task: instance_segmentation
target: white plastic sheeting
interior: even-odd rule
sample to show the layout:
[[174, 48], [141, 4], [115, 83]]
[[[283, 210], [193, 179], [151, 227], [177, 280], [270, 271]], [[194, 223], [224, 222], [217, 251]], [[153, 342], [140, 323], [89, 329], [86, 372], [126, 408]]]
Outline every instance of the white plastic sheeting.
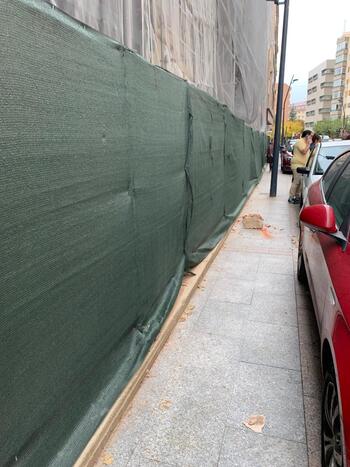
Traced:
[[140, 54], [149, 61], [166, 69], [198, 86], [229, 107], [233, 113], [258, 130], [265, 130], [268, 87], [271, 80], [268, 59], [271, 36], [271, 28], [274, 28], [274, 4], [265, 0], [50, 0], [52, 4], [91, 27], [117, 40]]

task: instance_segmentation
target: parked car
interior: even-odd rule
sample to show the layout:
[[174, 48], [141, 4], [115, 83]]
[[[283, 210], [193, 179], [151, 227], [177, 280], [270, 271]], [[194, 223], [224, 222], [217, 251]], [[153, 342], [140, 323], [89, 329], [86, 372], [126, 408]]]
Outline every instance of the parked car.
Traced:
[[288, 151], [292, 153], [293, 147], [294, 145], [297, 141], [297, 139], [291, 139], [290, 141], [289, 139], [288, 146]]
[[308, 282], [321, 338], [321, 348], [323, 381], [322, 423], [322, 458], [323, 466], [350, 466], [350, 370], [349, 366], [350, 348], [350, 215], [350, 150], [335, 159], [320, 179], [310, 186], [300, 215], [301, 227], [298, 260], [298, 276], [299, 280]]
[[281, 169], [282, 173], [292, 173], [291, 164], [292, 154], [290, 151], [289, 152], [285, 146], [281, 146], [280, 152], [281, 164]]
[[303, 201], [307, 196], [307, 192], [309, 188], [315, 181], [319, 180], [324, 173], [335, 158], [344, 152], [350, 150], [350, 141], [330, 141], [328, 142], [323, 142], [309, 158], [305, 167], [301, 167], [297, 169], [298, 172], [303, 174], [303, 178], [302, 191], [300, 205], [303, 206]]

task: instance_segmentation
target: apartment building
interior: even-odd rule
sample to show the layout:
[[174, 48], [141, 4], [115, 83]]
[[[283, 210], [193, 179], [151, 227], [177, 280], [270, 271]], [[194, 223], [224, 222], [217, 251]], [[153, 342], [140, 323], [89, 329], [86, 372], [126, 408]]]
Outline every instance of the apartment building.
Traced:
[[302, 102], [297, 102], [292, 105], [293, 110], [294, 108], [296, 120], [300, 120], [305, 122], [306, 116], [306, 101], [300, 101]]
[[333, 85], [335, 60], [330, 59], [323, 62], [309, 72], [306, 109], [305, 124], [305, 128], [313, 129], [314, 125], [319, 121], [330, 119], [331, 111], [332, 93]]
[[331, 119], [339, 119], [350, 116], [350, 41], [350, 31], [342, 35], [337, 41], [334, 77], [331, 110]]

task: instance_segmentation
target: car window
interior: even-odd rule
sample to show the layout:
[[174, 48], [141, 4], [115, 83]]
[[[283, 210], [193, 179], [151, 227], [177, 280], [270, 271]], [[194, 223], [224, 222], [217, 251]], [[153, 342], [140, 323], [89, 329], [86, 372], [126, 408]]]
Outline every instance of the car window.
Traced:
[[306, 167], [310, 169], [310, 171], [314, 160], [319, 150], [319, 146], [317, 145], [311, 152], [307, 161]]
[[327, 195], [329, 190], [331, 187], [332, 183], [335, 178], [335, 175], [342, 169], [344, 165], [348, 160], [349, 153], [346, 153], [335, 160], [329, 167], [322, 178], [322, 183], [323, 191], [327, 200]]
[[349, 146], [342, 145], [335, 146], [331, 146], [321, 147], [318, 154], [314, 170], [314, 175], [322, 175], [327, 169], [335, 158], [340, 154], [350, 149], [350, 143]]
[[328, 204], [333, 207], [338, 227], [340, 228], [347, 217], [350, 211], [350, 164], [348, 164], [344, 170], [343, 170], [333, 186], [327, 199]]

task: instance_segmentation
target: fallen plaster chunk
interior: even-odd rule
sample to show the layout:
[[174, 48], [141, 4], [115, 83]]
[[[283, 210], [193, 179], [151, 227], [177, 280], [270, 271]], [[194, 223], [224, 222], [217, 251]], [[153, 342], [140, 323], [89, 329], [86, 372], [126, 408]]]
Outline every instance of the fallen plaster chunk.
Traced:
[[253, 415], [246, 421], [242, 423], [248, 428], [257, 433], [262, 433], [262, 429], [264, 428], [265, 424], [265, 416], [263, 415]]
[[243, 227], [246, 229], [262, 229], [264, 224], [264, 220], [262, 216], [260, 214], [256, 213], [251, 213], [243, 216]]

